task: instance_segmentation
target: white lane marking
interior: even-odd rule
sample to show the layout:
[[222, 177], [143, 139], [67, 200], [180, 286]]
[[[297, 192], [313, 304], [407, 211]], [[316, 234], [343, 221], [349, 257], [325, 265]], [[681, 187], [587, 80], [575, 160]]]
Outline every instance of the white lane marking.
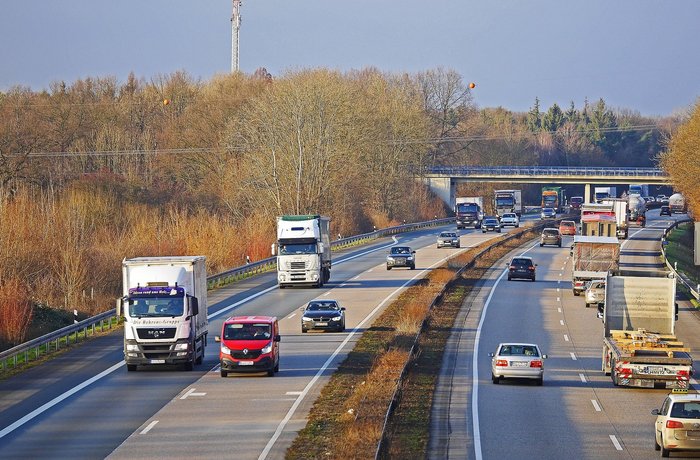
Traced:
[[564, 326], [565, 325], [564, 320], [560, 320], [560, 325]]
[[367, 270], [368, 273], [373, 271], [373, 268], [369, 268], [371, 269]]
[[330, 295], [331, 291], [330, 290], [328, 291], [327, 292], [323, 294], [323, 296], [327, 296]]
[[192, 388], [182, 396], [180, 398], [182, 401], [190, 396], [205, 396], [206, 394], [206, 392], [195, 392], [196, 388]]
[[579, 376], [582, 383], [587, 383], [587, 381], [585, 375], [583, 373], [579, 373]]
[[358, 275], [354, 277], [350, 280], [355, 280], [359, 279], [361, 275]]
[[295, 315], [296, 317], [296, 313], [295, 313], [291, 314], [291, 315], [286, 318], [289, 319], [290, 319], [294, 317]]
[[93, 377], [85, 381], [68, 391], [48, 402], [16, 421], [0, 431], [0, 438], [5, 436], [42, 413], [98, 380], [120, 368], [126, 364], [123, 360]]
[[560, 302], [560, 297], [557, 297], [557, 302]]
[[601, 412], [601, 408], [596, 400], [592, 399], [591, 402], [594, 407], [595, 411], [600, 412]]
[[[446, 261], [450, 256], [448, 255], [427, 268], [417, 273], [394, 291], [387, 296], [357, 325], [337, 347], [305, 387], [302, 392], [292, 405], [257, 459], [262, 460], [266, 459], [272, 448], [298, 407], [307, 395], [313, 386], [327, 369], [335, 358], [355, 334], [357, 334], [361, 327], [367, 322], [388, 302], [400, 291], [430, 270]], [[507, 272], [505, 270], [501, 277]]]
[[558, 308], [558, 312], [561, 313], [562, 313], [562, 309], [559, 307]]
[[295, 395], [297, 396], [302, 394], [302, 391], [288, 391], [284, 394], [289, 395]]
[[577, 360], [577, 358], [575, 354], [576, 353], [570, 352], [571, 359], [575, 361]]
[[560, 272], [559, 277], [562, 277], [564, 275], [561, 273]]
[[[471, 400], [472, 410], [472, 424], [475, 455], [476, 460], [483, 460], [481, 445], [478, 406], [478, 352], [480, 341], [482, 327], [484, 323], [489, 305], [495, 291], [498, 285], [509, 269], [505, 269], [496, 280], [488, 295], [483, 308], [477, 329], [475, 334], [472, 358], [472, 396]], [[540, 243], [536, 243], [528, 249], [522, 253], [523, 255], [535, 247]]]
[[158, 420], [154, 420], [145, 428], [139, 433], [141, 434], [147, 434], [158, 422]]
[[558, 280], [557, 282], [558, 284], [561, 283], [561, 280]]
[[253, 398], [249, 400], [257, 402], [260, 401], [264, 402], [275, 401], [296, 401], [297, 398]]
[[555, 289], [558, 291], [556, 292], [560, 292], [560, 288]]
[[569, 342], [569, 338], [568, 335], [564, 334], [564, 337], [565, 341]]
[[618, 451], [622, 451], [623, 449], [616, 437], [615, 435], [609, 435], [610, 438], [615, 447]]

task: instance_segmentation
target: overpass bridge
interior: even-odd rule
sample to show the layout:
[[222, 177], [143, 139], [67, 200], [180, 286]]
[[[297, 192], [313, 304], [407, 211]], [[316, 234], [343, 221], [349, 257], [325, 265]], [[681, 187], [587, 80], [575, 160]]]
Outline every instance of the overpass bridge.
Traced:
[[458, 183], [467, 182], [490, 182], [531, 184], [535, 183], [552, 184], [583, 184], [585, 188], [585, 201], [589, 203], [591, 196], [590, 185], [626, 185], [636, 183], [654, 185], [671, 185], [670, 177], [662, 170], [658, 168], [613, 167], [592, 167], [544, 166], [440, 166], [424, 169], [422, 175], [423, 180], [429, 185], [430, 189], [444, 200], [453, 209], [455, 202], [455, 188]]

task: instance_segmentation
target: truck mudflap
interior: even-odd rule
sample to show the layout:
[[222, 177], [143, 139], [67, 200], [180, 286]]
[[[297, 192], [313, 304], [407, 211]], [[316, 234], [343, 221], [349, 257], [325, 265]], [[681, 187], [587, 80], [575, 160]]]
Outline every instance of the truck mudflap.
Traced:
[[680, 365], [637, 363], [632, 363], [628, 361], [620, 361], [615, 363], [614, 369], [612, 369], [612, 379], [614, 384], [618, 386], [626, 386], [646, 388], [675, 389], [688, 389], [692, 368], [691, 366]]

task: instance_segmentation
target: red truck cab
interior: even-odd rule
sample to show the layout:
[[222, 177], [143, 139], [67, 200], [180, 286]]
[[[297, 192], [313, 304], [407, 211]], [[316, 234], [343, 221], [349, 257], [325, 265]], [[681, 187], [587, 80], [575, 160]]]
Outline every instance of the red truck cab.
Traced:
[[267, 372], [268, 376], [274, 376], [279, 370], [279, 346], [280, 338], [278, 321], [276, 317], [262, 316], [241, 316], [227, 318], [222, 325], [221, 336], [215, 336], [216, 342], [220, 342], [220, 371], [221, 377], [227, 377], [228, 373], [261, 372]]

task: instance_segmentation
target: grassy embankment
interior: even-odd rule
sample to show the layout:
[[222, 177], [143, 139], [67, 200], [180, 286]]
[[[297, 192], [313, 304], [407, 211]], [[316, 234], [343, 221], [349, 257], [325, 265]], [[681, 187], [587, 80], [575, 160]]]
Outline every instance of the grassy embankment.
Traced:
[[[694, 247], [693, 238], [694, 228], [693, 223], [689, 223], [680, 225], [670, 233], [667, 238], [668, 244], [666, 247], [666, 254], [667, 258], [671, 264], [677, 263], [677, 270], [683, 273], [689, 278], [691, 282], [697, 286], [700, 282], [700, 267], [694, 265], [693, 255]], [[698, 308], [700, 305], [693, 298], [692, 303]], [[684, 286], [679, 283], [679, 287]]]
[[[433, 270], [427, 277], [408, 289], [382, 313], [360, 339], [355, 347], [331, 378], [312, 408], [307, 425], [299, 434], [287, 453], [287, 458], [373, 458], [382, 432], [385, 416], [401, 373], [409, 358], [409, 351], [424, 319], [428, 321], [418, 340], [419, 349], [401, 386], [401, 397], [388, 426], [389, 439], [384, 457], [399, 458], [423, 458], [426, 451], [429, 433], [429, 421], [432, 396], [441, 364], [444, 347], [461, 306], [474, 285], [494, 262], [536, 234], [523, 228], [519, 230], [521, 237], [512, 240], [480, 257], [473, 267], [454, 279], [456, 272], [470, 262], [475, 254], [492, 243], [485, 243], [449, 261], [447, 265]], [[447, 283], [451, 284], [430, 312], [428, 307]]]

